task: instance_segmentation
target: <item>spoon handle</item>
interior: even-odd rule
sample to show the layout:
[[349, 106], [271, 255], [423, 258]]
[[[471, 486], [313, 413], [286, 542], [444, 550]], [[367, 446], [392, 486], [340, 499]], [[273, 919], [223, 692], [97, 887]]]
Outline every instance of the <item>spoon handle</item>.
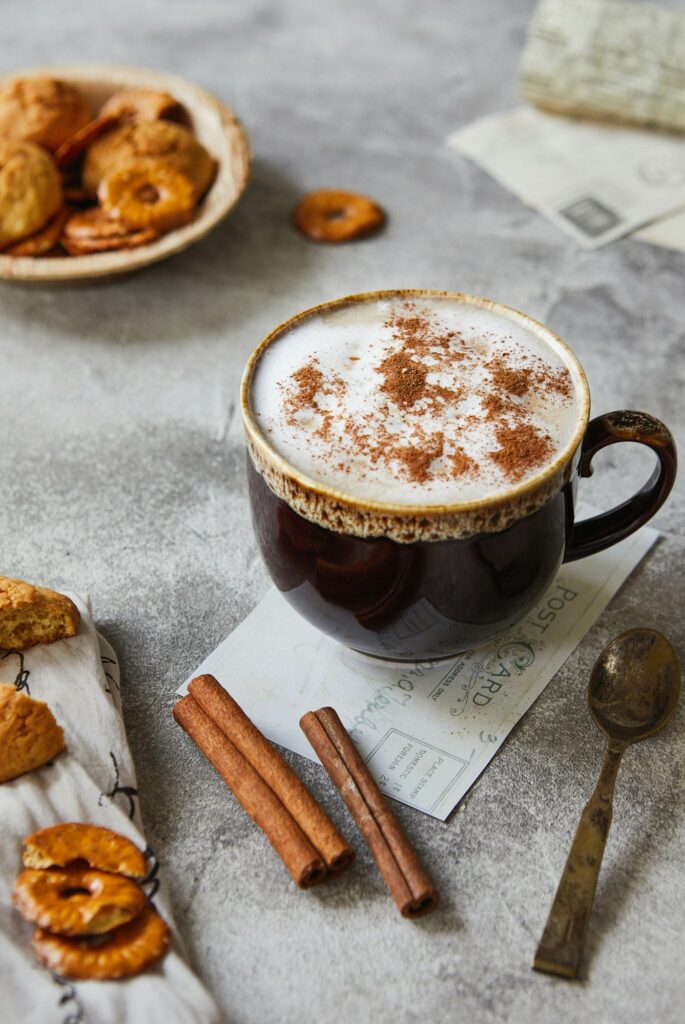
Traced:
[[582, 813], [548, 919], [533, 962], [534, 969], [568, 978], [576, 978], [592, 909], [598, 877], [612, 817], [612, 804], [615, 780], [625, 745], [611, 740], [595, 790]]

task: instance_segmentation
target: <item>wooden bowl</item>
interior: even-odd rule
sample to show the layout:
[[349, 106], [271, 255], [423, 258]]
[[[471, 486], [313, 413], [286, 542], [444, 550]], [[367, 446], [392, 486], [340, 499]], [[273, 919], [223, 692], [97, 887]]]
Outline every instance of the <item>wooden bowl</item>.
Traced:
[[199, 86], [175, 75], [121, 66], [95, 65], [77, 65], [37, 68], [15, 72], [0, 79], [0, 89], [15, 78], [43, 76], [62, 79], [78, 87], [90, 103], [94, 115], [111, 94], [124, 87], [152, 88], [168, 92], [183, 104], [189, 116], [193, 133], [217, 161], [217, 175], [211, 187], [199, 206], [194, 220], [139, 248], [79, 256], [49, 257], [16, 257], [0, 254], [0, 278], [28, 282], [77, 282], [129, 272], [151, 264], [179, 252], [203, 237], [228, 214], [246, 187], [250, 166], [249, 140], [243, 126], [231, 110]]

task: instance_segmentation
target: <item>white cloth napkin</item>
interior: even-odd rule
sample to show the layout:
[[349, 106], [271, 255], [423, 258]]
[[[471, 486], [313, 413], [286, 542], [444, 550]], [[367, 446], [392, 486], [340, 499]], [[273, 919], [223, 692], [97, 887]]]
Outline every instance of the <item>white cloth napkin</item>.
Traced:
[[[64, 731], [67, 748], [54, 762], [0, 786], [0, 1019], [11, 1024], [188, 1024], [215, 1024], [221, 1017], [209, 994], [184, 962], [159, 875], [159, 864], [146, 842], [138, 804], [135, 771], [124, 728], [119, 690], [119, 669], [114, 650], [96, 632], [88, 604], [71, 594], [82, 616], [78, 636], [51, 645], [34, 647], [22, 654], [0, 652], [0, 681], [12, 683], [48, 704]], [[30, 949], [32, 929], [11, 906], [11, 890], [21, 868], [21, 839], [41, 828], [62, 822], [85, 822], [105, 826], [123, 834], [148, 853], [150, 872], [143, 886], [159, 912], [172, 928], [172, 947], [161, 963], [136, 977], [119, 981], [64, 982], [36, 963]]]

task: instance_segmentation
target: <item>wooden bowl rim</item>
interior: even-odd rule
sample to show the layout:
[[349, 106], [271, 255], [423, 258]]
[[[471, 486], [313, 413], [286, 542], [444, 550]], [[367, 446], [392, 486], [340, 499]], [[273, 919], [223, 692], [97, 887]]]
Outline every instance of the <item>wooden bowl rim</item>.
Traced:
[[126, 87], [146, 87], [164, 90], [181, 99], [193, 119], [201, 108], [217, 111], [220, 120], [225, 151], [220, 155], [212, 152], [218, 163], [217, 175], [207, 195], [228, 182], [224, 177], [227, 161], [231, 163], [235, 187], [214, 205], [206, 206], [206, 196], [200, 205], [198, 216], [189, 224], [169, 232], [153, 242], [135, 249], [78, 256], [52, 257], [16, 257], [0, 254], [0, 279], [40, 283], [78, 282], [130, 272], [144, 267], [176, 254], [207, 235], [231, 210], [246, 189], [252, 160], [248, 135], [239, 119], [231, 108], [196, 83], [176, 74], [137, 67], [96, 63], [48, 66], [16, 70], [0, 77], [0, 89], [17, 78], [32, 77], [52, 77], [75, 83], [112, 84], [114, 90]]

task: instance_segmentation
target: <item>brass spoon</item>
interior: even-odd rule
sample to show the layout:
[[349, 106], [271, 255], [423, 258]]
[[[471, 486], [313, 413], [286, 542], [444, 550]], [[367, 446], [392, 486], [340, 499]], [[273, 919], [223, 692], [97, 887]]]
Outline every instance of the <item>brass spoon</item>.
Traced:
[[614, 785], [621, 758], [627, 746], [653, 735], [665, 726], [674, 712], [680, 694], [680, 670], [676, 653], [663, 635], [651, 629], [639, 628], [626, 631], [606, 646], [594, 666], [589, 682], [588, 699], [594, 723], [609, 737], [608, 749], [596, 787], [582, 814], [533, 964], [534, 969], [568, 978], [576, 978], [592, 908], [602, 859], [611, 822]]

